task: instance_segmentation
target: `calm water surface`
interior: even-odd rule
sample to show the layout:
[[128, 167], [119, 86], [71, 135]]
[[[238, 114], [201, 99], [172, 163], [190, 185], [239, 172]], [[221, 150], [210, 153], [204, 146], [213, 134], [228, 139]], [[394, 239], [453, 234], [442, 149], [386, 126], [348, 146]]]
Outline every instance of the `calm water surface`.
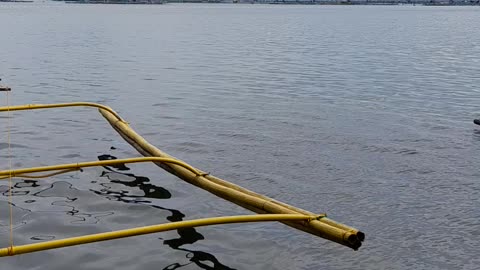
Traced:
[[[45, 2], [28, 4], [0, 3], [0, 77], [13, 88], [12, 104], [81, 101], [99, 102], [112, 106], [145, 138], [167, 152], [205, 170], [253, 190], [317, 213], [327, 212], [331, 218], [359, 228], [367, 234], [366, 242], [358, 252], [277, 224], [230, 225], [178, 231], [0, 259], [0, 269], [478, 269], [480, 245], [480, 130], [471, 123], [480, 113], [480, 9], [475, 7], [362, 7], [238, 5], [169, 5], [155, 6], [81, 5]], [[250, 213], [185, 183], [149, 164], [128, 166], [129, 170], [95, 168], [37, 181], [17, 179], [13, 189], [14, 241], [19, 244], [193, 218]], [[95, 110], [78, 108], [14, 113], [12, 133], [14, 168], [139, 155], [112, 130]], [[0, 185], [0, 246], [8, 246], [8, 185]], [[7, 169], [6, 114], [1, 114], [0, 168]]]

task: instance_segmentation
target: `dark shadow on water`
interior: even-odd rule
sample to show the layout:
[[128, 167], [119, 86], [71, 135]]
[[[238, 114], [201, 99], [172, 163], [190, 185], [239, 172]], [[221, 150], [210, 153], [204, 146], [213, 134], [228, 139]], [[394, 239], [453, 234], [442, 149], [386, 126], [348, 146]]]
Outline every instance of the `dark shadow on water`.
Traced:
[[[108, 166], [104, 166], [104, 168], [109, 169], [107, 170], [114, 171], [108, 167], [111, 167], [121, 171], [125, 171], [130, 170], [129, 168], [124, 165], [126, 164], [118, 164], [116, 165]], [[106, 154], [98, 156], [99, 161], [100, 160], [112, 160], [117, 159], [116, 157]]]
[[[195, 251], [187, 249], [179, 248], [173, 248], [175, 249], [190, 252], [185, 256], [190, 259], [191, 263], [186, 264], [182, 265], [178, 263], [174, 263], [162, 269], [167, 270], [177, 269], [188, 265], [192, 263], [196, 264], [196, 265], [202, 269], [213, 270], [232, 270], [234, 269], [220, 263], [214, 256], [208, 253], [200, 251]], [[213, 267], [205, 263], [209, 262], [213, 264]]]
[[[181, 221], [185, 218], [185, 214], [176, 209], [167, 208], [152, 204], [152, 199], [169, 199], [173, 196], [167, 189], [150, 183], [150, 179], [146, 177], [134, 175], [133, 173], [125, 173], [129, 168], [123, 164], [112, 166], [104, 166], [105, 170], [101, 173], [100, 177], [108, 178], [109, 182], [99, 184], [104, 188], [100, 190], [89, 189], [94, 193], [110, 200], [118, 201], [130, 204], [140, 204], [149, 206], [163, 211], [167, 211], [171, 213], [166, 219], [171, 222]], [[99, 222], [101, 218], [107, 215], [113, 215], [113, 212], [94, 214], [83, 213], [73, 206], [71, 203], [79, 199], [73, 196], [67, 196], [60, 194], [66, 190], [76, 190], [71, 183], [63, 181], [52, 183], [49, 187], [45, 188], [38, 184], [38, 180], [29, 180], [24, 179], [16, 182], [12, 189], [12, 196], [25, 196], [29, 197], [23, 203], [31, 203], [37, 201], [29, 196], [38, 197], [57, 197], [60, 199], [50, 203], [54, 206], [68, 207], [66, 210], [61, 210], [43, 211], [46, 212], [63, 212], [64, 214], [77, 218], [71, 223], [83, 223], [88, 222], [92, 224]], [[171, 264], [161, 269], [169, 270], [181, 268], [185, 266], [194, 264], [200, 269], [227, 270], [234, 270], [223, 264], [213, 255], [206, 252], [188, 249], [183, 247], [184, 245], [193, 244], [198, 241], [205, 239], [203, 235], [198, 232], [193, 228], [184, 228], [177, 230], [179, 237], [170, 239], [158, 239], [163, 240], [163, 244], [175, 250], [186, 252], [185, 257], [190, 261], [183, 264], [177, 262]], [[119, 184], [131, 188], [137, 188], [142, 191], [145, 195], [136, 195], [130, 194], [129, 190], [111, 190], [110, 183]], [[31, 239], [41, 241], [55, 239], [53, 235], [32, 236]], [[0, 195], [7, 197], [9, 193], [8, 186], [2, 185], [0, 189]], [[98, 156], [99, 160], [107, 160], [116, 159], [116, 157], [109, 155]], [[30, 210], [14, 205], [14, 207], [30, 212]]]
[[[74, 188], [72, 184], [67, 182], [54, 182], [47, 188], [31, 194], [33, 195], [31, 196], [47, 198], [52, 197], [59, 197], [63, 198], [52, 202], [51, 203], [52, 206], [58, 206], [62, 208], [69, 208], [69, 210], [58, 210], [36, 211], [37, 213], [44, 212], [62, 212], [69, 216], [72, 216], [75, 220], [69, 222], [72, 224], [96, 224], [100, 222], [101, 218], [115, 214], [113, 212], [95, 213], [86, 213], [81, 211], [75, 207], [72, 203], [78, 200], [78, 197], [74, 197], [68, 196], [62, 197], [59, 191], [62, 191], [67, 193], [71, 191], [78, 191], [78, 189]], [[28, 181], [33, 181], [31, 180], [24, 180], [25, 182]], [[34, 187], [35, 185], [30, 186]], [[54, 238], [54, 236], [50, 236]]]
[[[109, 179], [111, 183], [121, 184], [132, 188], [136, 187], [144, 192], [144, 196], [132, 195], [125, 191], [112, 191], [107, 188], [100, 191], [92, 190], [96, 194], [104, 196], [111, 200], [115, 200], [127, 203], [131, 203], [148, 205], [155, 208], [168, 211], [172, 214], [166, 218], [171, 222], [182, 221], [185, 216], [181, 211], [174, 209], [166, 208], [156, 205], [151, 205], [150, 199], [168, 199], [172, 197], [171, 193], [164, 188], [151, 184], [149, 178], [142, 176], [137, 176], [131, 173], [126, 173], [117, 171], [112, 168], [122, 171], [126, 171], [130, 169], [123, 164], [114, 166], [103, 166], [108, 171], [103, 171], [100, 177], [105, 177]], [[203, 235], [199, 233], [193, 228], [185, 228], [176, 230], [180, 237], [178, 238], [164, 240], [164, 244], [176, 250], [187, 252], [186, 258], [190, 260], [188, 264], [174, 263], [169, 265], [162, 269], [167, 270], [177, 269], [189, 265], [193, 263], [202, 269], [221, 270], [233, 270], [233, 269], [219, 262], [217, 258], [210, 253], [182, 248], [183, 245], [192, 244], [198, 241], [205, 239]], [[116, 159], [116, 157], [105, 154], [98, 156], [99, 160], [109, 160]], [[134, 180], [128, 181], [116, 179], [119, 174]], [[101, 184], [103, 187], [107, 184]]]

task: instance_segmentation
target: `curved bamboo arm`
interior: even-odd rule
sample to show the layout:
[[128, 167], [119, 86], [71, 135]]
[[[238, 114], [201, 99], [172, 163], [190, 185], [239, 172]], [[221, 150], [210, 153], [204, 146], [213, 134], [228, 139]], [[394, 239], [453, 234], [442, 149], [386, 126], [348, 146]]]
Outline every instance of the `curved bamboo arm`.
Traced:
[[73, 102], [72, 103], [68, 103], [46, 104], [34, 104], [20, 105], [12, 106], [0, 107], [0, 112], [3, 111], [16, 111], [25, 110], [44, 109], [53, 108], [74, 107], [93, 107], [105, 110], [111, 113], [112, 114], [120, 121], [127, 123], [127, 122], [120, 117], [112, 108], [101, 104], [89, 102]]
[[[313, 213], [304, 210], [256, 193], [224, 180], [205, 173], [163, 152], [149, 143], [129, 126], [114, 110], [107, 106], [99, 104], [86, 102], [78, 102], [74, 103], [46, 104], [37, 104], [0, 107], [0, 111], [10, 111], [83, 106], [96, 107], [111, 125], [123, 138], [143, 155], [149, 158], [163, 158], [155, 160], [151, 159], [143, 161], [152, 161], [159, 166], [189, 183], [245, 208], [258, 213], [313, 215]], [[307, 223], [300, 221], [280, 221], [295, 228], [350, 247], [356, 250], [360, 247], [365, 238], [365, 234], [356, 229], [327, 218], [319, 220], [313, 220]], [[46, 171], [58, 171], [54, 175], [86, 167], [112, 165], [122, 163], [133, 163], [125, 160], [114, 160], [67, 164], [6, 171], [0, 171], [0, 179], [20, 176], [31, 177], [26, 173]], [[47, 175], [32, 177], [41, 178]]]

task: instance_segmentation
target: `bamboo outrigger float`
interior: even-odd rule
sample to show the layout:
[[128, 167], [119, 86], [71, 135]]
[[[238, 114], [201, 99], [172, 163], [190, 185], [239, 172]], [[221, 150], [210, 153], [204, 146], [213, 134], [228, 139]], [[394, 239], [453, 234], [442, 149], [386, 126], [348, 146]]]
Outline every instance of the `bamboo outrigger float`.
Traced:
[[[141, 154], [146, 157], [85, 162], [21, 169], [0, 171], [0, 180], [14, 177], [33, 178], [43, 178], [58, 174], [79, 170], [86, 167], [143, 162], [152, 162], [183, 180], [215, 195], [261, 215], [245, 216], [220, 217], [169, 223], [124, 230], [43, 242], [18, 246], [13, 245], [0, 249], [0, 256], [8, 256], [50, 249], [101, 241], [182, 228], [220, 224], [245, 222], [278, 221], [292, 227], [357, 250], [362, 244], [365, 234], [356, 229], [327, 218], [325, 214], [318, 215], [259, 194], [204, 172], [190, 165], [163, 152], [148, 142], [131, 128], [128, 123], [117, 114], [114, 110], [107, 106], [99, 104], [86, 102], [78, 102], [76, 103], [44, 104], [36, 104], [0, 107], [0, 112], [84, 106], [98, 108], [101, 114], [118, 133]], [[39, 172], [54, 172], [46, 175], [28, 175]]]

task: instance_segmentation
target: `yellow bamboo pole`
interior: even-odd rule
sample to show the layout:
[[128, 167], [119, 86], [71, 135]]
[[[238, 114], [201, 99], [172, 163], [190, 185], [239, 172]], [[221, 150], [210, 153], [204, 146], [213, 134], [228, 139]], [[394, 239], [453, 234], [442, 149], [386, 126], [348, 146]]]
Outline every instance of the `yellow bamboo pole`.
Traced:
[[[266, 196], [261, 195], [239, 186], [219, 178], [206, 174], [199, 170], [163, 152], [149, 143], [142, 137], [129, 127], [128, 123], [109, 107], [100, 104], [84, 102], [78, 102], [76, 103], [48, 104], [36, 104], [4, 107], [0, 107], [0, 111], [5, 111], [38, 109], [80, 106], [84, 106], [97, 107], [101, 113], [118, 133], [130, 144], [135, 148], [143, 155], [149, 157], [169, 158], [180, 162], [168, 164], [160, 161], [152, 161], [159, 166], [189, 183], [201, 188], [245, 208], [260, 214], [268, 213], [277, 214], [295, 214], [312, 215], [311, 212], [277, 201]], [[356, 250], [360, 247], [365, 237], [364, 233], [354, 228], [327, 218], [323, 218], [320, 220], [315, 220], [307, 223], [300, 221], [280, 221], [287, 225], [341, 244], [352, 248]], [[182, 165], [187, 165], [191, 167], [190, 169]]]
[[26, 110], [45, 109], [53, 108], [76, 107], [92, 107], [105, 110], [111, 113], [118, 120], [126, 123], [113, 109], [107, 106], [101, 104], [89, 102], [73, 102], [72, 103], [68, 103], [46, 104], [31, 104], [12, 106], [8, 106], [0, 107], [0, 112], [5, 111], [15, 111]]
[[313, 215], [309, 216], [305, 215], [265, 214], [267, 215], [253, 215], [231, 216], [217, 217], [175, 222], [141, 227], [102, 233], [81, 236], [43, 242], [39, 243], [29, 244], [17, 246], [12, 246], [0, 249], [0, 257], [17, 255], [71, 246], [103, 241], [123, 238], [135, 236], [155, 233], [186, 228], [223, 224], [257, 222], [284, 221], [300, 221], [308, 222], [320, 219], [325, 215]]
[[[75, 163], [55, 165], [38, 167], [27, 168], [12, 170], [6, 170], [0, 171], [0, 180], [5, 179], [9, 177], [22, 177], [22, 175], [29, 173], [34, 173], [50, 171], [62, 171], [59, 173], [64, 173], [69, 172], [73, 169], [77, 169], [89, 167], [100, 166], [107, 166], [130, 163], [151, 162], [157, 162], [170, 164], [174, 164], [182, 167], [198, 176], [206, 175], [204, 173], [181, 161], [172, 158], [152, 157], [138, 157], [136, 158], [118, 159]], [[32, 177], [31, 175], [26, 177]], [[45, 176], [48, 177], [49, 175]]]
[[[197, 176], [179, 166], [160, 163], [155, 163], [159, 166], [187, 182], [229, 201], [257, 213], [286, 214], [310, 214], [312, 213], [277, 201], [271, 198], [259, 194], [211, 175], [201, 176]], [[356, 229], [326, 218], [319, 221], [314, 221], [309, 223], [285, 221], [285, 224], [298, 229], [344, 245], [356, 250], [360, 247], [365, 237], [364, 233]], [[129, 126], [123, 122], [119, 121], [108, 112], [100, 109], [100, 112], [121, 136], [144, 156], [152, 156], [174, 158], [149, 143]]]

